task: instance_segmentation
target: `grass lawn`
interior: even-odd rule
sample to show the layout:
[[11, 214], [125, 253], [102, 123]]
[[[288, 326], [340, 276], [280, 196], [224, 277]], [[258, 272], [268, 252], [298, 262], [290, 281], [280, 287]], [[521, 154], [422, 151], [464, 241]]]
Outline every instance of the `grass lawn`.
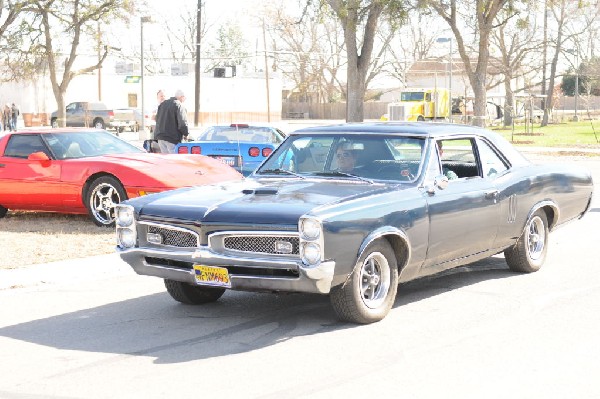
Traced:
[[585, 121], [550, 124], [545, 127], [541, 127], [540, 124], [531, 124], [527, 127], [523, 124], [514, 125], [514, 128], [492, 127], [490, 129], [502, 134], [505, 138], [517, 146], [550, 147], [585, 148], [593, 148], [600, 149], [600, 120], [585, 120]]

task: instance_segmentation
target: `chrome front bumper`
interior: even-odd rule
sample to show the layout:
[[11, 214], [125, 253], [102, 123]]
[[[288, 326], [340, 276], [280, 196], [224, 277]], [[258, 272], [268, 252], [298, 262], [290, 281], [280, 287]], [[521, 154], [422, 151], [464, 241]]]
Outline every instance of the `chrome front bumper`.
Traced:
[[195, 285], [196, 281], [193, 269], [150, 263], [151, 259], [161, 259], [192, 264], [196, 263], [209, 266], [254, 268], [258, 269], [289, 270], [297, 274], [292, 277], [287, 277], [256, 275], [247, 274], [241, 275], [230, 272], [231, 289], [253, 291], [283, 291], [327, 294], [330, 290], [335, 268], [335, 261], [326, 261], [311, 267], [306, 266], [302, 262], [284, 258], [251, 257], [231, 256], [216, 253], [207, 248], [201, 248], [190, 251], [181, 250], [173, 251], [164, 249], [142, 248], [123, 249], [117, 246], [117, 251], [123, 260], [131, 266], [137, 274], [152, 276], [189, 283]]

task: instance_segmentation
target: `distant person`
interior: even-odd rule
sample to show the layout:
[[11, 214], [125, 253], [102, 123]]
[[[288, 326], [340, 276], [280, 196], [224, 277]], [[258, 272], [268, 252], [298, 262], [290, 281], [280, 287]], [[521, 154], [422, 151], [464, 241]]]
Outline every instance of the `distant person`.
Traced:
[[14, 104], [16, 103], [12, 103], [11, 109], [12, 119], [12, 128], [15, 132], [17, 130], [17, 126], [18, 116], [20, 115], [20, 111], [18, 107]]
[[10, 103], [7, 103], [3, 106], [2, 111], [2, 118], [4, 127], [4, 131], [12, 131], [12, 112]]
[[157, 93], [157, 104], [160, 105], [166, 98], [166, 96], [163, 90], [161, 89], [159, 89]]
[[165, 100], [159, 105], [156, 116], [155, 137], [158, 141], [159, 148], [161, 153], [175, 153], [175, 149], [176, 145], [188, 137], [189, 132], [187, 118], [187, 111], [183, 103], [186, 97], [182, 90], [177, 90], [174, 96]]

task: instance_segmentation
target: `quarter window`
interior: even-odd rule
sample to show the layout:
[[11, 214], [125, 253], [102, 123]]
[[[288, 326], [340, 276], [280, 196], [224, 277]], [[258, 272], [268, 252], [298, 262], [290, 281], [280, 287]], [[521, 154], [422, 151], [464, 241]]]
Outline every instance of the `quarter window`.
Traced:
[[493, 178], [500, 174], [508, 169], [507, 165], [505, 163], [488, 143], [482, 140], [478, 140], [478, 147], [481, 160], [481, 165], [484, 177]]

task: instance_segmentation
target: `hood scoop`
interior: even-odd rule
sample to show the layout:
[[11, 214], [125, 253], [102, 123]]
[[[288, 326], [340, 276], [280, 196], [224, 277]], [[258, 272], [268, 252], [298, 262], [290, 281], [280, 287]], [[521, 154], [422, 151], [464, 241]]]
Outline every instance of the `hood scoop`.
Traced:
[[263, 187], [264, 188], [250, 189], [245, 189], [241, 192], [244, 194], [265, 195], [275, 195], [279, 192], [277, 188]]

